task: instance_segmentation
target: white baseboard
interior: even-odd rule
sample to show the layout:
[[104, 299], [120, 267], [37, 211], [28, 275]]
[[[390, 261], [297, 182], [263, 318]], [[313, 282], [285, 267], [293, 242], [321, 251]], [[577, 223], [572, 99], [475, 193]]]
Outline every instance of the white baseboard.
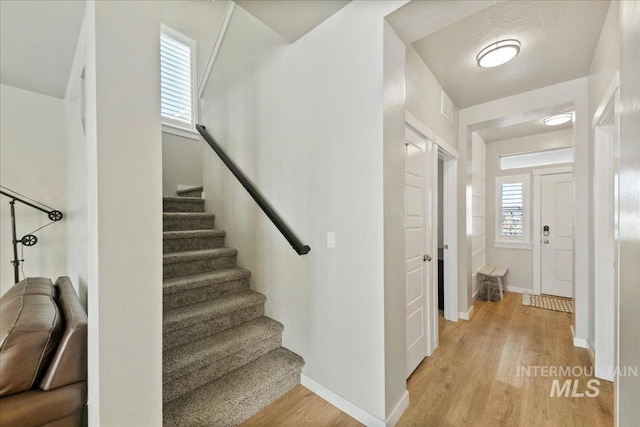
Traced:
[[385, 423], [386, 427], [394, 427], [398, 422], [401, 417], [409, 405], [409, 394], [406, 389], [404, 394], [392, 412], [387, 419]]
[[533, 289], [514, 286], [506, 286], [506, 290], [507, 292], [511, 292], [523, 294], [525, 293], [534, 294]]
[[329, 389], [310, 377], [302, 373], [301, 376], [301, 384], [312, 392], [347, 414], [368, 427], [393, 427], [397, 423], [409, 404], [409, 395], [407, 390], [388, 418], [384, 421], [358, 406], [340, 395]]
[[[459, 312], [459, 318], [465, 320], [469, 321], [471, 317], [473, 312], [474, 306], [472, 305], [467, 312]], [[474, 297], [475, 299], [475, 296]]]
[[573, 343], [575, 347], [586, 348], [584, 349], [589, 349], [591, 348], [588, 340], [584, 338], [575, 337], [574, 335], [573, 339]]
[[584, 348], [590, 350], [592, 349], [588, 339], [584, 338], [576, 337], [575, 335], [575, 331], [573, 325], [570, 326], [572, 336], [573, 338], [573, 344], [575, 347]]

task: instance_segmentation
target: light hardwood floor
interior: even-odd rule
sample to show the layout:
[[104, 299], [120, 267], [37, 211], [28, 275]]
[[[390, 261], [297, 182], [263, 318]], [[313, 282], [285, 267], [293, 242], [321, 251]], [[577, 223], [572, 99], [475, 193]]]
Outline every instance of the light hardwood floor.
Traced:
[[[583, 426], [596, 427], [613, 425], [613, 384], [600, 380], [598, 397], [549, 397], [553, 380], [558, 379], [562, 385], [566, 379], [579, 380], [578, 392], [586, 391], [586, 382], [593, 377], [559, 377], [518, 375], [518, 368], [524, 366], [591, 367], [588, 351], [573, 347], [570, 329], [571, 315], [538, 308], [521, 306], [521, 294], [508, 293], [501, 303], [475, 301], [472, 321], [448, 322], [440, 319], [440, 346], [431, 357], [425, 359], [408, 380], [407, 386], [410, 394], [410, 404], [397, 426], [495, 426], [558, 427]], [[242, 425], [247, 426], [355, 426], [362, 425], [300, 385]]]

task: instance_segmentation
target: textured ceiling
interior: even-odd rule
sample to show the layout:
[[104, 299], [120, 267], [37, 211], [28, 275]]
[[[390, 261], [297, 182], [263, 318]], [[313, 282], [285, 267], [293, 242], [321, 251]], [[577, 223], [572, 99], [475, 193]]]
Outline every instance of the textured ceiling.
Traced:
[[556, 131], [572, 128], [572, 122], [570, 121], [564, 124], [556, 126], [550, 126], [544, 125], [541, 118], [533, 121], [523, 122], [508, 126], [492, 128], [479, 131], [478, 132], [484, 141], [488, 143], [503, 140], [510, 139]]
[[351, 0], [240, 0], [235, 2], [290, 42], [294, 42], [324, 21], [346, 5]]
[[[464, 108], [508, 96], [585, 76], [588, 70], [609, 5], [609, 1], [588, 0], [584, 1], [532, 1], [506, 0], [485, 8], [417, 41], [413, 45], [458, 107]], [[521, 52], [515, 59], [499, 67], [484, 69], [478, 67], [475, 59], [478, 52], [487, 45], [506, 38], [516, 38], [522, 43]]]
[[386, 17], [387, 20], [401, 39], [406, 44], [410, 44], [461, 19], [493, 4], [497, 3], [499, 0], [455, 0], [455, 3], [450, 0], [440, 0], [418, 1], [414, 0], [404, 5], [396, 10]]
[[0, 1], [0, 83], [60, 98], [64, 96], [86, 5], [86, 1]]

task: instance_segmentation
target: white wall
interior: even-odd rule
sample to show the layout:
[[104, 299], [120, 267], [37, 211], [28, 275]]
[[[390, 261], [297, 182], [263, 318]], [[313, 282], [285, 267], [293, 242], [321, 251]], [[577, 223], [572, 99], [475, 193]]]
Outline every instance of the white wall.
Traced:
[[[68, 169], [70, 220], [70, 235], [79, 240], [69, 243], [69, 265], [71, 278], [86, 281], [89, 319], [88, 376], [89, 424], [108, 426], [156, 426], [162, 424], [162, 299], [161, 138], [159, 110], [159, 52], [158, 45], [160, 18], [158, 1], [140, 2], [88, 2], [67, 90], [65, 115], [66, 155], [72, 167]], [[85, 107], [86, 127], [83, 133], [78, 119], [82, 109], [79, 76], [85, 67]]]
[[[228, 1], [216, 1], [212, 2], [204, 1], [162, 0], [160, 6], [161, 22], [195, 40], [196, 44], [196, 74], [197, 78], [196, 87], [200, 84], [203, 78], [207, 64], [223, 20]], [[163, 195], [176, 196], [177, 185], [185, 185], [198, 186], [203, 184], [202, 171], [202, 150], [204, 145], [200, 139], [195, 140], [169, 133], [163, 132], [162, 137]]]
[[472, 151], [471, 155], [472, 173], [472, 216], [471, 220], [472, 224], [472, 229], [471, 236], [472, 242], [471, 263], [474, 280], [472, 284], [472, 296], [477, 293], [478, 286], [476, 272], [486, 264], [486, 213], [487, 209], [486, 198], [485, 184], [486, 168], [486, 143], [479, 134], [474, 132], [472, 135]]
[[162, 171], [163, 195], [168, 196], [177, 196], [176, 191], [179, 185], [194, 186], [199, 186], [203, 184], [202, 162], [203, 150], [208, 147], [202, 140], [195, 140], [164, 132], [162, 134]]
[[[203, 168], [207, 210], [216, 214], [217, 227], [227, 230], [228, 245], [240, 249], [239, 264], [252, 270], [252, 288], [267, 295], [266, 314], [284, 323], [284, 345], [306, 358], [303, 374], [370, 414], [378, 423], [397, 402], [389, 402], [386, 395], [387, 365], [405, 361], [385, 360], [385, 331], [383, 133], [383, 17], [403, 2], [352, 2], [292, 45], [241, 8], [237, 7], [205, 95], [203, 114], [205, 125], [255, 183], [304, 242], [310, 245], [312, 252], [299, 258], [212, 152], [205, 156]], [[326, 232], [336, 232], [336, 249], [326, 248]]]
[[[88, 191], [88, 157], [89, 125], [95, 126], [95, 70], [87, 62], [87, 57], [95, 54], [95, 41], [88, 42], [93, 24], [86, 11], [77, 44], [64, 99], [64, 139], [66, 162], [66, 192], [68, 199], [66, 217], [68, 232], [68, 274], [74, 284], [80, 291], [81, 298], [88, 309], [87, 297], [89, 282], [89, 244]], [[94, 310], [88, 310], [90, 330], [97, 321]], [[88, 336], [97, 335], [97, 328]]]
[[[543, 167], [529, 168], [522, 168], [500, 171], [500, 157], [506, 155], [540, 151], [573, 146], [573, 130], [569, 129], [535, 135], [492, 142], [487, 144], [486, 171], [486, 208], [487, 264], [508, 268], [507, 281], [507, 287], [533, 291], [533, 248], [500, 248], [494, 246], [496, 226], [496, 177], [503, 176], [529, 174], [534, 170]], [[531, 209], [533, 202], [533, 193], [530, 191], [528, 203]], [[532, 210], [531, 216], [529, 235], [533, 235], [531, 227], [533, 222]], [[554, 167], [545, 165], [544, 169], [549, 169]]]
[[418, 119], [432, 131], [454, 148], [458, 148], [458, 109], [454, 104], [454, 119], [451, 123], [441, 113], [441, 93], [443, 88], [412, 45], [408, 45], [406, 55], [406, 109]]
[[[620, 193], [619, 276], [620, 280], [619, 299], [619, 366], [637, 366], [640, 359], [640, 335], [637, 328], [640, 323], [640, 271], [638, 267], [640, 263], [640, 216], [640, 190], [638, 184], [640, 169], [640, 105], [638, 101], [640, 97], [640, 2], [625, 1], [620, 4], [621, 49], [620, 78], [620, 100], [621, 104], [620, 123]], [[640, 376], [620, 376], [617, 383], [617, 405], [619, 409], [616, 419], [617, 427], [640, 425], [640, 406], [637, 401], [640, 394]]]
[[[67, 164], [64, 152], [64, 129], [63, 124], [64, 104], [61, 99], [0, 84], [0, 181], [2, 185], [63, 212], [67, 214], [66, 182], [65, 169]], [[54, 279], [67, 274], [67, 253], [66, 218], [36, 233], [39, 242], [33, 247], [18, 247], [20, 257], [23, 248], [25, 262], [20, 266], [27, 277], [42, 276]], [[9, 198], [2, 196], [0, 200], [0, 236], [0, 295], [14, 285], [13, 254]], [[17, 202], [15, 206], [18, 239], [51, 222], [46, 214]], [[20, 278], [24, 278], [21, 271]]]
[[406, 368], [406, 302], [405, 211], [404, 206], [405, 172], [405, 45], [385, 19], [384, 26], [384, 68], [383, 72], [384, 96], [383, 149], [384, 232], [384, 285], [385, 343], [386, 414], [392, 413], [395, 405], [406, 395], [408, 405], [405, 376]]

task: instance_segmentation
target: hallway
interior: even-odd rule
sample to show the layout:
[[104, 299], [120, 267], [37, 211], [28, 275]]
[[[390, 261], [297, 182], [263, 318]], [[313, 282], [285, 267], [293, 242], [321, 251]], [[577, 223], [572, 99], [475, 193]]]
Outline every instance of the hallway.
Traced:
[[[426, 358], [409, 379], [410, 404], [397, 426], [524, 426], [528, 427], [613, 426], [613, 384], [600, 380], [598, 397], [549, 397], [554, 379], [558, 379], [561, 387], [566, 379], [579, 380], [576, 392], [585, 392], [589, 377], [560, 377], [535, 375], [534, 368], [529, 370], [530, 376], [518, 375], [519, 368], [531, 366], [568, 367], [591, 367], [587, 350], [573, 347], [570, 330], [571, 314], [522, 306], [520, 293], [508, 293], [501, 303], [475, 301], [472, 320], [455, 323], [440, 320], [440, 345], [431, 358]], [[323, 426], [332, 425], [347, 426], [360, 424], [303, 387], [298, 387], [248, 421], [242, 426]]]

